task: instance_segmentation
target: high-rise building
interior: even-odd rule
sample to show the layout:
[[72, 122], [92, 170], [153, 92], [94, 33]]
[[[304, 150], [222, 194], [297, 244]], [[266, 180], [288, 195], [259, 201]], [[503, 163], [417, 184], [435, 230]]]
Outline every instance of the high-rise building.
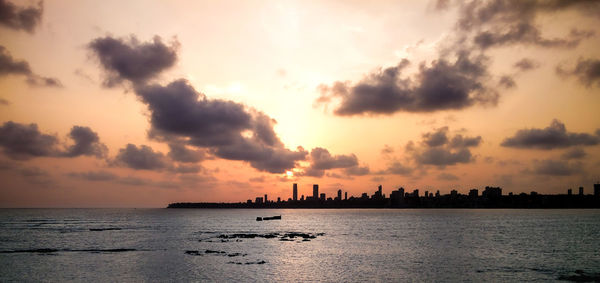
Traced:
[[320, 200], [325, 201], [326, 199], [326, 194], [325, 193], [321, 193], [320, 196]]
[[337, 200], [342, 200], [342, 191], [340, 188], [337, 193]]
[[298, 192], [297, 183], [294, 183], [293, 186], [293, 201], [297, 201], [298, 199]]
[[343, 193], [345, 194], [345, 195], [344, 199], [347, 200], [348, 198], [348, 192]]
[[568, 189], [567, 193], [569, 197], [570, 196], [572, 195], [572, 189]]
[[583, 187], [579, 187], [579, 195], [582, 196], [584, 195], [584, 188]]
[[267, 203], [268, 203], [267, 193], [266, 195], [265, 193], [264, 198], [264, 202]]
[[471, 189], [469, 192], [469, 197], [478, 197], [478, 189]]
[[319, 191], [318, 184], [313, 184], [313, 199], [316, 200], [319, 198]]
[[596, 183], [598, 184], [594, 184], [594, 196], [599, 197], [600, 197], [600, 183]]

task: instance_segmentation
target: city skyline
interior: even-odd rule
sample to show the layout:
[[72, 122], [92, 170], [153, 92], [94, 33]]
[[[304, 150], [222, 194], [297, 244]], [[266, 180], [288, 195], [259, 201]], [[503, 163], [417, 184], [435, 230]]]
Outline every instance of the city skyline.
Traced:
[[[0, 0], [0, 207], [164, 207], [166, 203], [193, 201], [226, 202], [263, 196], [288, 196], [292, 183], [299, 183], [298, 196], [337, 196], [338, 189], [355, 196], [380, 184], [385, 188], [401, 186], [431, 191], [468, 193], [471, 188], [502, 187], [504, 192], [536, 191], [542, 194], [561, 194], [567, 189], [600, 181], [600, 27], [600, 1], [528, 1], [504, 0], [470, 1], [439, 0], [423, 1], [229, 1], [110, 1]], [[305, 184], [320, 184], [317, 195]]]

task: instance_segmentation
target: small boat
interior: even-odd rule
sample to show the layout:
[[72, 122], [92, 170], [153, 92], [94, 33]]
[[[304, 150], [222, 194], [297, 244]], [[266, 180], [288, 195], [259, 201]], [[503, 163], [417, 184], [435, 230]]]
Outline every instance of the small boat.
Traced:
[[261, 221], [264, 219], [262, 217], [258, 217], [257, 216], [256, 221]]
[[281, 220], [281, 215], [277, 216], [267, 217], [263, 217], [262, 220]]

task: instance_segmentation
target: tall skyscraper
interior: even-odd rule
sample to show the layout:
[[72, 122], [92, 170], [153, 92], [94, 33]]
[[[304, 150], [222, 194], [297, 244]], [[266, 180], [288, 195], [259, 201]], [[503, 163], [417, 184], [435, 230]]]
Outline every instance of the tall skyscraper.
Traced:
[[313, 187], [313, 199], [316, 200], [319, 198], [319, 191], [318, 184], [314, 184]]
[[298, 200], [298, 196], [297, 183], [294, 183], [293, 186], [293, 201], [297, 201]]
[[337, 198], [338, 200], [342, 200], [342, 191], [340, 188], [337, 193]]
[[599, 197], [600, 197], [600, 183], [596, 183], [598, 184], [594, 184], [594, 196]]

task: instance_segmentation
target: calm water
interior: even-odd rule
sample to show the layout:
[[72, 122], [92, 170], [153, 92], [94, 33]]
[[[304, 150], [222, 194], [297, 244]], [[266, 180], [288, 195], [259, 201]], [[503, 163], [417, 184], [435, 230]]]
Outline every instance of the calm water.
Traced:
[[[572, 276], [597, 276], [600, 272], [600, 210], [271, 210], [85, 209], [0, 209], [0, 281], [271, 281], [437, 281], [554, 281]], [[284, 219], [256, 222], [256, 216], [280, 215]]]

